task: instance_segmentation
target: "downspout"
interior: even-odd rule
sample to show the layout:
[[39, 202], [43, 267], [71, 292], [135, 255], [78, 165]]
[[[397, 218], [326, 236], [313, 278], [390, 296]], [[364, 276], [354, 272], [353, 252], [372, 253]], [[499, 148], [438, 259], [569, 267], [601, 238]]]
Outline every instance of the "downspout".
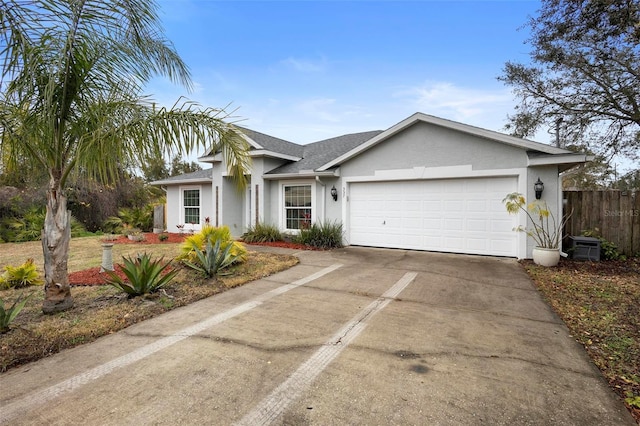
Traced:
[[[559, 171], [557, 182], [558, 187], [557, 192], [558, 196], [557, 205], [558, 207], [556, 211], [558, 212], [556, 216], [561, 223], [564, 218], [564, 207], [563, 198], [564, 200], [563, 191], [563, 178], [561, 173]], [[560, 255], [564, 258], [568, 258], [568, 253], [563, 251], [562, 242], [562, 237], [564, 230], [563, 228], [560, 232], [561, 237], [560, 240]]]
[[322, 188], [321, 201], [322, 207], [321, 205], [322, 219], [320, 222], [325, 222], [326, 214], [326, 198], [325, 200], [326, 192], [326, 183], [322, 182], [319, 176], [316, 176], [316, 182], [320, 184]]

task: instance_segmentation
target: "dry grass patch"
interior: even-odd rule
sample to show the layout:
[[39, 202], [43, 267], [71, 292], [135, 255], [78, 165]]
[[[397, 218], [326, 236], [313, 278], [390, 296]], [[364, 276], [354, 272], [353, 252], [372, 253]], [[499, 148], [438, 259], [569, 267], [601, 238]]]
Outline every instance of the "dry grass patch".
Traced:
[[544, 268], [529, 262], [524, 262], [524, 267], [548, 302], [566, 324], [577, 341], [581, 343], [614, 390], [621, 396], [636, 419], [640, 424], [640, 258], [624, 261], [590, 262], [564, 261], [556, 268]]
[[[0, 296], [7, 304], [23, 293], [33, 295], [12, 325], [12, 330], [0, 336], [0, 371], [4, 372], [9, 369], [56, 353], [63, 349], [90, 342], [99, 337], [116, 332], [128, 326], [170, 310], [216, 294], [226, 290], [289, 268], [299, 262], [294, 256], [267, 253], [249, 252], [247, 261], [230, 269], [231, 275], [207, 281], [190, 269], [179, 266], [180, 271], [177, 277], [161, 291], [142, 297], [130, 298], [109, 286], [72, 287], [75, 305], [72, 309], [55, 315], [43, 315], [41, 309], [44, 294], [41, 286], [18, 290], [12, 289], [0, 292]], [[166, 249], [167, 245], [151, 245], [146, 250], [156, 256], [165, 255], [172, 258], [176, 253], [176, 245], [171, 253], [158, 252], [158, 248]], [[132, 254], [139, 253], [141, 245], [136, 245]]]
[[[69, 272], [75, 272], [94, 267], [100, 266], [102, 255], [102, 237], [93, 236], [91, 237], [72, 238], [70, 243], [68, 267]], [[0, 244], [0, 270], [7, 265], [19, 265], [23, 263], [29, 258], [33, 258], [40, 273], [44, 272], [42, 246], [40, 241], [19, 243], [6, 243]], [[120, 262], [123, 256], [132, 256], [141, 252], [147, 252], [152, 253], [156, 256], [164, 256], [168, 259], [178, 255], [180, 243], [149, 244], [138, 243], [136, 244], [114, 244], [112, 251], [114, 262]]]

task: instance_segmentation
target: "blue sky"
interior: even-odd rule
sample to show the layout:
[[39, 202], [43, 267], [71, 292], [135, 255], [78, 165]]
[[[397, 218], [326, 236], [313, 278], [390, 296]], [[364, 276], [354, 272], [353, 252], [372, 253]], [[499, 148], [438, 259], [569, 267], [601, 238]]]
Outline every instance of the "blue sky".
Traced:
[[[230, 107], [246, 127], [298, 143], [308, 143], [348, 133], [385, 129], [418, 111], [498, 131], [502, 129], [515, 104], [515, 99], [508, 88], [497, 80], [506, 61], [528, 62], [529, 47], [525, 43], [529, 31], [522, 27], [541, 5], [539, 1], [520, 0], [502, 1], [257, 1], [159, 0], [160, 14], [166, 33], [190, 68], [196, 88], [191, 94], [165, 80], [155, 79], [146, 91], [162, 104], [171, 105], [182, 95], [210, 107]], [[551, 137], [544, 132], [535, 139], [547, 143]]]

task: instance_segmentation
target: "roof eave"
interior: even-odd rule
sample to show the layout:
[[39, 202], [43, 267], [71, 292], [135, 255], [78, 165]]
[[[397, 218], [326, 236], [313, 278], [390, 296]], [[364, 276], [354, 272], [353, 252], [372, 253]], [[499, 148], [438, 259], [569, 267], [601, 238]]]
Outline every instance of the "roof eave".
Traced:
[[211, 163], [221, 162], [221, 156], [218, 154], [214, 155], [207, 155], [200, 157], [199, 157], [196, 159], [200, 162], [204, 162]]
[[266, 180], [274, 180], [297, 179], [304, 178], [327, 177], [332, 177], [339, 176], [338, 170], [333, 170], [329, 171], [303, 171], [295, 173], [268, 174], [265, 174], [261, 177]]
[[290, 155], [262, 149], [258, 150], [253, 150], [248, 153], [252, 157], [269, 157], [287, 160], [290, 161], [300, 161], [302, 157], [298, 157]]
[[198, 178], [196, 179], [186, 179], [166, 180], [162, 180], [150, 182], [149, 184], [155, 186], [173, 185], [180, 184], [188, 184], [209, 183], [213, 182], [211, 178]]
[[593, 158], [585, 154], [573, 153], [568, 154], [560, 154], [539, 156], [528, 159], [528, 166], [560, 165], [563, 164], [579, 164], [587, 162], [592, 160]]

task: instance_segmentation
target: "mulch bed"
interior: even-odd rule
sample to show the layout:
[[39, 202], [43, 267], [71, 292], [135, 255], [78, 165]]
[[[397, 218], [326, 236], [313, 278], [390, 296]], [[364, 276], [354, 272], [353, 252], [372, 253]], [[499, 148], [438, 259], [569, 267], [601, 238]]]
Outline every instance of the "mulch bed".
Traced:
[[[95, 267], [80, 271], [74, 272], [69, 274], [69, 281], [70, 285], [75, 286], [104, 285], [108, 275], [106, 272], [100, 272], [101, 267]], [[114, 265], [115, 273], [119, 276], [124, 279], [125, 275], [120, 269], [120, 265]]]
[[[121, 235], [114, 239], [104, 240], [105, 243], [124, 244], [150, 244], [181, 243], [191, 234], [167, 233], [163, 235], [168, 235], [168, 239], [161, 241], [158, 236], [164, 234], [144, 233], [144, 239], [140, 241], [129, 240], [127, 236]], [[71, 286], [104, 285], [109, 274], [100, 271], [101, 267], [94, 267], [85, 270], [74, 272], [69, 274], [69, 282]], [[318, 249], [300, 244], [283, 241], [278, 242], [258, 243], [250, 243], [253, 245], [268, 246], [304, 250], [318, 250]], [[120, 269], [119, 265], [115, 265], [116, 272], [120, 277], [124, 279], [125, 275]]]

